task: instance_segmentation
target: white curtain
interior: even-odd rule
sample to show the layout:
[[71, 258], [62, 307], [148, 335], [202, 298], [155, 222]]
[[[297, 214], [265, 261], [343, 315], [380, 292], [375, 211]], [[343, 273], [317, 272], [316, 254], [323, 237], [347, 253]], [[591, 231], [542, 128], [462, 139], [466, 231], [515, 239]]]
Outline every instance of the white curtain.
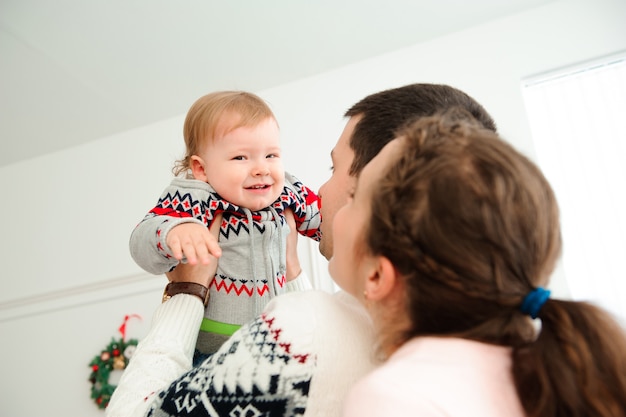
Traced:
[[560, 206], [562, 231], [564, 244], [562, 264], [573, 299], [593, 301], [612, 312], [626, 324], [626, 54], [526, 80], [522, 84], [523, 92], [539, 165], [554, 188]]

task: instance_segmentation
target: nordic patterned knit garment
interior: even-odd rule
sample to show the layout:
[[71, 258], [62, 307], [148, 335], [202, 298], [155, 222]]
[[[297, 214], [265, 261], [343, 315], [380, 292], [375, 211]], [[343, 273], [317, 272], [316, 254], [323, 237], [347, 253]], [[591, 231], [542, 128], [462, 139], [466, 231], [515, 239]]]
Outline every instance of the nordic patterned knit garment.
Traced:
[[268, 416], [339, 417], [346, 394], [354, 383], [374, 367], [373, 357], [374, 335], [372, 322], [362, 305], [350, 295], [340, 292], [334, 294], [314, 290], [285, 294], [272, 300], [261, 316], [240, 328], [215, 354], [200, 366], [191, 369], [191, 359], [203, 309], [198, 297], [180, 293], [160, 305], [154, 314], [150, 331], [140, 342], [121, 378], [105, 412], [107, 417], [135, 417], [144, 416], [165, 417], [182, 416], [193, 417]]
[[270, 207], [254, 212], [235, 205], [221, 198], [209, 184], [197, 180], [177, 178], [165, 189], [157, 204], [134, 229], [130, 239], [130, 248], [132, 257], [140, 267], [153, 274], [162, 274], [171, 270], [178, 264], [166, 243], [167, 232], [180, 223], [193, 222], [209, 227], [217, 215], [222, 214], [219, 238], [222, 255], [219, 260], [216, 274], [209, 288], [211, 301], [206, 310], [197, 344], [198, 351], [203, 354], [211, 354], [241, 325], [256, 317], [273, 297], [285, 292], [286, 248], [286, 237], [290, 230], [283, 213], [288, 209], [293, 210], [297, 231], [301, 234], [319, 242], [320, 236], [319, 226], [321, 221], [319, 199], [316, 194], [290, 174], [286, 173], [284, 192]]

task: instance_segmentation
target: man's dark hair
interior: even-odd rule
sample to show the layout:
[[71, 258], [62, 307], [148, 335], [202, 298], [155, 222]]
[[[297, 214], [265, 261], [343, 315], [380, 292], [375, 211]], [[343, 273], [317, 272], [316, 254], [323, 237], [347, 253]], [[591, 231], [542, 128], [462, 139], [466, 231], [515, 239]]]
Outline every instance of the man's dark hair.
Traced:
[[346, 117], [360, 116], [361, 120], [356, 125], [350, 141], [350, 146], [355, 154], [354, 160], [350, 169], [350, 175], [358, 175], [365, 165], [379, 153], [382, 148], [396, 136], [396, 132], [407, 124], [416, 119], [444, 111], [453, 107], [459, 107], [466, 110], [481, 124], [488, 129], [496, 132], [496, 124], [484, 108], [470, 96], [463, 92], [447, 85], [435, 84], [422, 84], [418, 83], [379, 92], [366, 97], [354, 105], [345, 113]]

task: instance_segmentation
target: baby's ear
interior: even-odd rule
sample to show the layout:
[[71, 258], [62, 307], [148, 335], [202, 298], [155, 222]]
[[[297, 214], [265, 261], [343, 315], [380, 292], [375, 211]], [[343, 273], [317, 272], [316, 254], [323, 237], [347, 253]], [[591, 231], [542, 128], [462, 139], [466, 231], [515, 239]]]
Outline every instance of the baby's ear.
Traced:
[[208, 182], [208, 178], [206, 174], [204, 161], [198, 156], [192, 155], [190, 159], [190, 167], [194, 178], [201, 181]]
[[383, 256], [378, 256], [376, 260], [376, 267], [368, 278], [366, 284], [366, 291], [368, 295], [368, 299], [378, 301], [386, 298], [393, 292], [397, 284], [399, 283], [397, 271], [389, 259]]

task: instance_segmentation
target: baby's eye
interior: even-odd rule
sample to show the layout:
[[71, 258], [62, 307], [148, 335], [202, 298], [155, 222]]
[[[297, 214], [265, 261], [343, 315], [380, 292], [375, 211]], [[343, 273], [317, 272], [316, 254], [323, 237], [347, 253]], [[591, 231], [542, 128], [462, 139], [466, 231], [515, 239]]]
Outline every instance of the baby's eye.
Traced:
[[235, 160], [245, 160], [245, 156], [241, 155], [237, 156], [236, 156], [231, 159]]
[[265, 157], [268, 158], [278, 158], [279, 156], [278, 154], [272, 153], [274, 154], [269, 154]]

